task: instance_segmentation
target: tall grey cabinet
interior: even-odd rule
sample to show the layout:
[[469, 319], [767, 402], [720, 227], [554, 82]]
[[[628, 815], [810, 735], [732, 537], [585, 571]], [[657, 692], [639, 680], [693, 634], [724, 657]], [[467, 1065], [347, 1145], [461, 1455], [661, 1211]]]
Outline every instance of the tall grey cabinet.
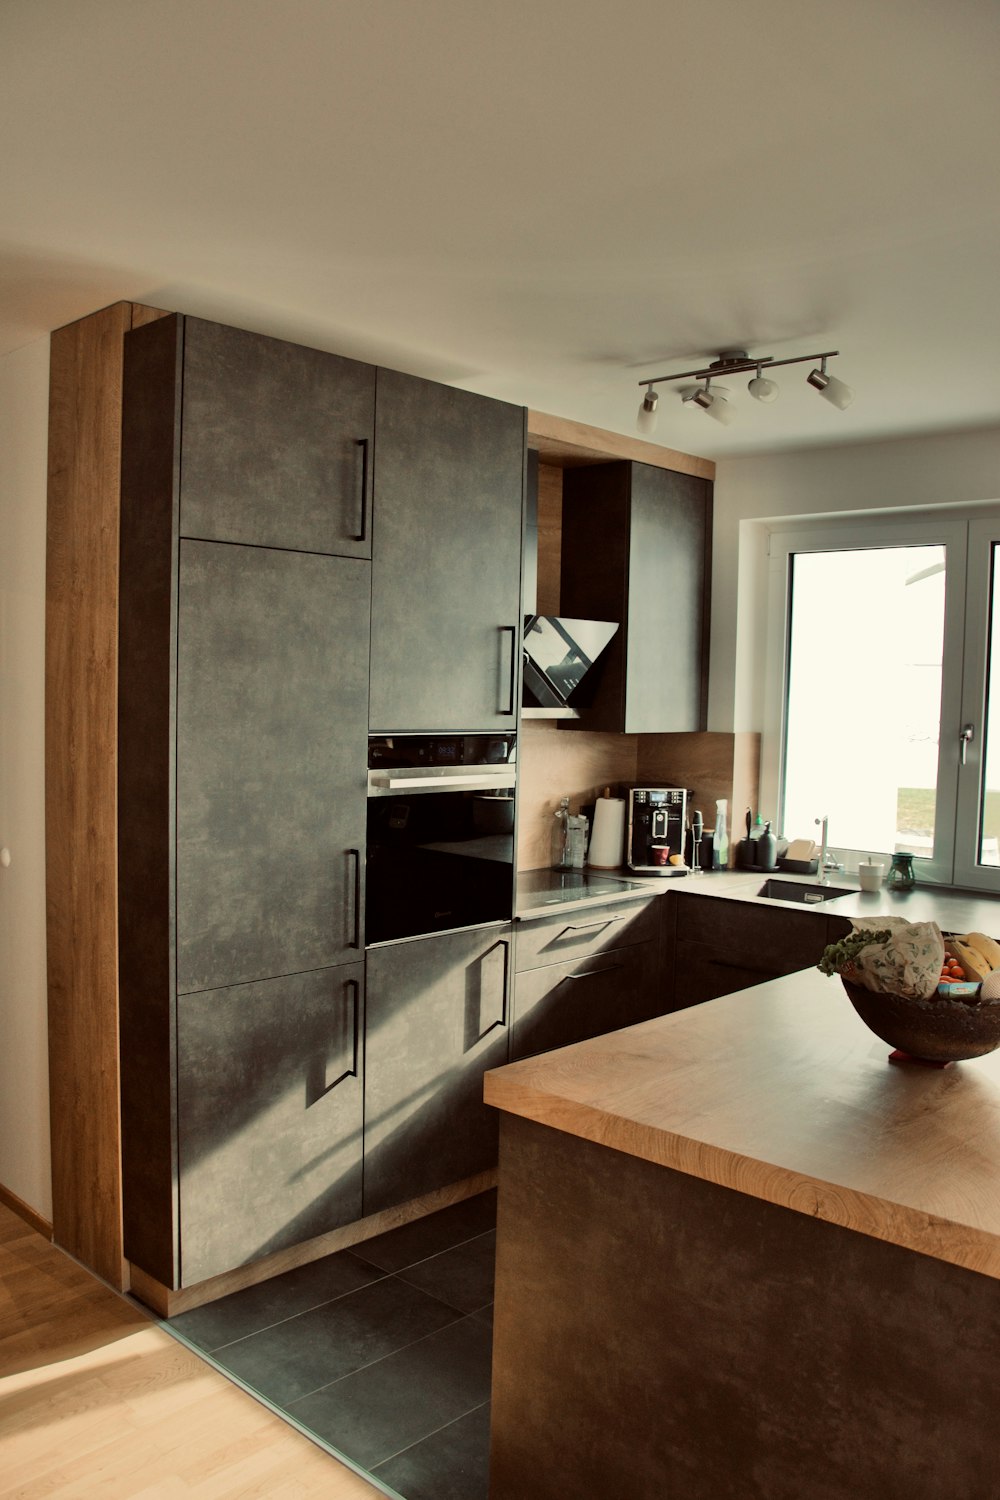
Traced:
[[521, 534], [525, 456], [525, 413], [522, 408], [397, 372], [378, 369], [374, 488], [373, 589], [370, 718], [371, 732], [513, 730], [519, 706], [521, 621], [520, 612]]
[[363, 871], [370, 584], [368, 495], [374, 385], [371, 367], [175, 316], [127, 334], [124, 396], [120, 661], [120, 960], [125, 1254], [167, 1288], [188, 1285], [360, 1216], [364, 1001]]

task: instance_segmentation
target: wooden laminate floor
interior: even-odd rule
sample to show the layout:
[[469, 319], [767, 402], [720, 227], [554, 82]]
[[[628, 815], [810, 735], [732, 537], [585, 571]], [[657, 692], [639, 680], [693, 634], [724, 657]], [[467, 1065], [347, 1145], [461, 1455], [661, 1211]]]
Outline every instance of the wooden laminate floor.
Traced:
[[43, 1496], [160, 1500], [191, 1495], [221, 1500], [249, 1497], [322, 1497], [326, 1500], [370, 1500], [384, 1493], [325, 1452], [182, 1345], [125, 1298], [116, 1294], [0, 1204], [0, 1496], [31, 1500]]

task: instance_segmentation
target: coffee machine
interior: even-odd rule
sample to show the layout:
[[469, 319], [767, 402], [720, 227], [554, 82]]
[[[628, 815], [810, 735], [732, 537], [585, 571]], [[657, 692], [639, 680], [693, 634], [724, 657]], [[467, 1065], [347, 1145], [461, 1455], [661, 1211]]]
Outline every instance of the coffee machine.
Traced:
[[626, 844], [626, 863], [630, 871], [667, 877], [687, 874], [687, 867], [670, 864], [671, 856], [683, 856], [686, 820], [686, 790], [681, 788], [643, 785], [631, 788], [628, 793]]

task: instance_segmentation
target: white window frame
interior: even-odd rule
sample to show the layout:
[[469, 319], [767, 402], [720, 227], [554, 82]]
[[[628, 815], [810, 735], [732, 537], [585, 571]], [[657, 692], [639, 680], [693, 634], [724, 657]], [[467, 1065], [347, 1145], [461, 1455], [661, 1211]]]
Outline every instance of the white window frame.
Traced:
[[[783, 807], [782, 762], [785, 730], [790, 606], [790, 555], [801, 552], [867, 550], [881, 546], [938, 545], [945, 547], [947, 576], [940, 717], [941, 724], [933, 856], [917, 863], [918, 880], [929, 884], [955, 883], [959, 748], [958, 732], [963, 710], [963, 665], [967, 610], [966, 591], [970, 523], [944, 511], [932, 517], [909, 514], [893, 520], [856, 517], [770, 530], [768, 538], [768, 572], [764, 707], [761, 750], [760, 805], [778, 810]], [[849, 849], [837, 844], [833, 826], [831, 852], [847, 871], [856, 870], [859, 858], [876, 851]], [[975, 882], [963, 864], [963, 883], [1000, 890], [1000, 881], [977, 866]], [[877, 659], [880, 633], [892, 629], [891, 619], [873, 620], [872, 651]], [[830, 628], [835, 631], [838, 611], [852, 608], [852, 599], [830, 600]], [[831, 713], [844, 713], [843, 697], [838, 707], [831, 684]], [[851, 664], [845, 662], [844, 687], [848, 684]], [[981, 523], [1000, 534], [1000, 523]], [[826, 809], [819, 807], [815, 814], [820, 818]]]

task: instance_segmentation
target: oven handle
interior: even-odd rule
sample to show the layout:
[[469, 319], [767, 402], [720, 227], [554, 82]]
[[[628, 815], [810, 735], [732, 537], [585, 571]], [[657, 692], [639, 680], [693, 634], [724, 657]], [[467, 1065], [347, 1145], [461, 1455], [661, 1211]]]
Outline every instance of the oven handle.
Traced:
[[506, 765], [478, 772], [468, 771], [437, 776], [429, 775], [422, 769], [409, 770], [401, 769], [390, 772], [369, 772], [369, 794], [405, 790], [429, 790], [446, 791], [456, 789], [474, 788], [488, 790], [509, 788], [515, 786], [516, 772], [513, 766]]

